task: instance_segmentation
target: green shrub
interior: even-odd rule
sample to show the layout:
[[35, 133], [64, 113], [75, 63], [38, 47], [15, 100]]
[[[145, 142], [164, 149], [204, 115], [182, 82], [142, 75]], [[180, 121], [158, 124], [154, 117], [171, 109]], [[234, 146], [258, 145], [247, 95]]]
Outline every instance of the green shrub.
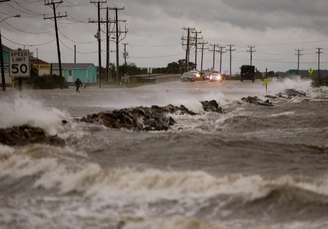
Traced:
[[66, 82], [64, 78], [56, 75], [51, 76], [49, 75], [45, 76], [39, 77], [32, 77], [31, 80], [32, 81], [31, 84], [32, 84], [34, 89], [48, 89], [63, 88], [66, 86]]

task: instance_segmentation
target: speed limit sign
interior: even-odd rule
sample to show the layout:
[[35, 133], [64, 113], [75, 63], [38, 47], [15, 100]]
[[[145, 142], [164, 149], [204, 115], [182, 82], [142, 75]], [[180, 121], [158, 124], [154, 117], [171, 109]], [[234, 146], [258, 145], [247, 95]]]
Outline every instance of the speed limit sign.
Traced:
[[10, 73], [11, 77], [16, 78], [26, 78], [30, 77], [30, 55], [29, 50], [25, 50], [19, 49], [17, 50], [12, 50], [10, 53]]

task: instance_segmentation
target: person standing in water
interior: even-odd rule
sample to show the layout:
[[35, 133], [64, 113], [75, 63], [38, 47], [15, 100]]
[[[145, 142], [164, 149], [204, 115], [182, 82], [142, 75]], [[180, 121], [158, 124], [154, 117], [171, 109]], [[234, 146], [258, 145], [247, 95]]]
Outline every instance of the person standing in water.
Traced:
[[80, 79], [78, 78], [75, 82], [76, 92], [79, 93], [80, 93], [80, 90], [79, 90], [82, 85], [83, 85]]

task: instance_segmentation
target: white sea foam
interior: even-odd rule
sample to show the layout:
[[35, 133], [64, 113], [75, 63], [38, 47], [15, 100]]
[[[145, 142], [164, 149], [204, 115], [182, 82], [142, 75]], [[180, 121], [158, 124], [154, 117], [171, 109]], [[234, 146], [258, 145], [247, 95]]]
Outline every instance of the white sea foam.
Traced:
[[28, 176], [37, 176], [38, 178], [34, 183], [31, 188], [40, 188], [48, 190], [54, 190], [63, 195], [75, 192], [81, 193], [84, 197], [93, 200], [92, 202], [98, 206], [111, 204], [112, 205], [124, 206], [132, 204], [140, 206], [149, 203], [156, 203], [162, 200], [172, 201], [176, 201], [189, 209], [198, 209], [201, 203], [206, 203], [210, 198], [225, 195], [241, 197], [246, 201], [250, 201], [267, 196], [270, 192], [276, 188], [287, 187], [293, 187], [319, 194], [328, 195], [328, 181], [324, 178], [309, 182], [308, 180], [301, 179], [297, 179], [287, 176], [272, 180], [268, 180], [256, 175], [252, 176], [234, 175], [219, 177], [214, 176], [202, 171], [166, 171], [154, 169], [149, 169], [141, 170], [126, 168], [109, 168], [103, 169], [97, 164], [84, 161], [62, 161], [62, 159], [49, 156], [44, 158], [37, 156], [16, 153], [0, 159], [0, 177], [10, 177], [14, 179], [22, 179]]
[[[125, 228], [180, 228], [184, 229], [221, 228], [229, 228], [229, 224], [207, 220], [201, 220], [194, 218], [206, 205], [218, 199], [220, 195], [229, 195], [216, 204], [212, 214], [229, 215], [223, 207], [225, 202], [234, 197], [241, 198], [245, 203], [264, 198], [273, 190], [286, 187], [294, 187], [320, 194], [328, 195], [328, 185], [325, 179], [310, 182], [300, 178], [294, 178], [287, 176], [272, 180], [267, 180], [259, 176], [250, 176], [234, 175], [219, 177], [214, 176], [202, 171], [167, 171], [152, 169], [139, 170], [126, 168], [104, 169], [96, 164], [87, 162], [83, 163], [78, 162], [69, 164], [64, 163], [54, 158], [35, 158], [25, 155], [12, 155], [7, 158], [0, 160], [0, 177], [7, 176], [17, 179], [37, 175], [37, 180], [32, 184], [31, 188], [43, 189], [60, 194], [48, 197], [39, 197], [44, 206], [28, 212], [31, 216], [31, 225], [42, 225], [47, 227], [46, 223], [59, 218], [58, 211], [62, 214], [63, 220], [61, 225], [69, 225], [82, 226], [77, 219], [84, 220], [91, 219], [90, 223], [96, 223], [100, 226], [107, 219], [116, 216], [126, 222]], [[54, 214], [46, 208], [46, 202], [52, 205], [58, 201], [61, 207]], [[160, 208], [161, 203], [174, 203], [168, 207]], [[153, 212], [154, 208], [164, 210], [158, 214]], [[231, 228], [239, 228], [232, 221]], [[11, 222], [12, 218], [8, 217], [4, 222]], [[182, 215], [182, 217], [169, 217], [174, 215]], [[0, 216], [5, 214], [0, 208]], [[155, 218], [163, 215], [168, 217]], [[36, 221], [32, 219], [36, 216]], [[263, 228], [259, 226], [253, 228]]]
[[295, 112], [293, 111], [289, 111], [291, 112], [284, 112], [270, 115], [270, 117], [275, 117], [288, 116], [295, 115]]
[[292, 89], [301, 90], [307, 92], [311, 89], [311, 81], [309, 80], [302, 79], [298, 76], [293, 76], [295, 77], [287, 78], [286, 78], [282, 80], [274, 78], [270, 84], [269, 85], [268, 90], [269, 94], [275, 94], [281, 92], [282, 92], [287, 89]]
[[61, 121], [68, 118], [68, 114], [65, 113], [55, 108], [51, 108], [47, 107], [39, 101], [34, 100], [29, 98], [22, 98], [17, 96], [13, 99], [4, 98], [0, 100], [0, 104], [1, 108], [0, 113], [0, 128], [3, 128], [27, 124], [32, 126], [39, 127], [43, 128], [51, 134], [56, 134], [60, 125]]
[[272, 188], [272, 186], [287, 186], [296, 187], [324, 195], [328, 195], [328, 183], [323, 181], [316, 183], [309, 183], [295, 180], [294, 178], [287, 176], [274, 180], [266, 180], [259, 176], [248, 176], [236, 175], [220, 177], [215, 177], [207, 173], [200, 171], [189, 171], [183, 172], [165, 171], [150, 169], [139, 171], [132, 169], [102, 169], [96, 164], [90, 164], [82, 165], [80, 169], [73, 171], [61, 166], [46, 172], [35, 184], [36, 187], [40, 187], [48, 189], [53, 188], [59, 188], [61, 193], [65, 194], [74, 191], [81, 192], [88, 197], [93, 197], [113, 201], [121, 200], [128, 201], [136, 201], [141, 204], [162, 199], [174, 200], [199, 199], [206, 199], [220, 194], [237, 195], [241, 195], [247, 200], [251, 200], [259, 198], [266, 195]]
[[11, 147], [0, 144], [0, 158], [2, 154], [3, 155], [12, 154], [14, 151], [15, 150]]

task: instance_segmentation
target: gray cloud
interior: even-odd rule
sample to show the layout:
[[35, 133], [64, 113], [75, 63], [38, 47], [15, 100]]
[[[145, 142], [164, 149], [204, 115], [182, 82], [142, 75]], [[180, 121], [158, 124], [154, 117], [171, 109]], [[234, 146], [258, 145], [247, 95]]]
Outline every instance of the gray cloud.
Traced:
[[[312, 65], [315, 59], [314, 48], [318, 46], [326, 47], [326, 42], [328, 34], [328, 19], [325, 15], [328, 7], [328, 1], [324, 0], [236, 0], [116, 0], [109, 3], [120, 6], [124, 5], [127, 9], [120, 15], [128, 20], [129, 32], [127, 40], [131, 57], [131, 61], [143, 66], [162, 66], [169, 62], [183, 57], [183, 50], [179, 43], [183, 32], [182, 27], [191, 26], [201, 29], [206, 40], [225, 44], [230, 42], [236, 44], [238, 50], [235, 54], [236, 70], [240, 64], [247, 62], [248, 55], [245, 51], [248, 44], [258, 45], [255, 59], [262, 68], [268, 65], [273, 68], [282, 69], [294, 67], [292, 62], [295, 58], [293, 53], [295, 48], [304, 47], [307, 53], [303, 59], [306, 66]], [[79, 55], [80, 61], [97, 63], [97, 55], [92, 52], [97, 52], [97, 46], [94, 37], [97, 25], [85, 23], [74, 23], [78, 21], [87, 22], [88, 18], [96, 18], [96, 8], [84, 0], [65, 0], [63, 5], [57, 9], [69, 13], [69, 20], [60, 20], [61, 40], [66, 44], [62, 47], [64, 60], [69, 62], [72, 58], [72, 50], [68, 48], [73, 46], [72, 40], [75, 40], [81, 53]], [[53, 22], [43, 20], [41, 13], [52, 13], [48, 7], [43, 6], [43, 1], [29, 0], [14, 0], [9, 4], [1, 3], [0, 17], [18, 12], [23, 14], [23, 20], [14, 19], [8, 22], [12, 25], [1, 24], [6, 36], [15, 41], [23, 43], [35, 44], [54, 39], [53, 28]], [[51, 61], [56, 61], [55, 42], [50, 45], [39, 47], [40, 56]], [[206, 62], [207, 66], [212, 65], [209, 53]], [[274, 60], [270, 63], [263, 62], [270, 59]], [[93, 42], [87, 45], [83, 42]], [[274, 52], [275, 56], [267, 54]], [[29, 33], [19, 32], [18, 29]]]

